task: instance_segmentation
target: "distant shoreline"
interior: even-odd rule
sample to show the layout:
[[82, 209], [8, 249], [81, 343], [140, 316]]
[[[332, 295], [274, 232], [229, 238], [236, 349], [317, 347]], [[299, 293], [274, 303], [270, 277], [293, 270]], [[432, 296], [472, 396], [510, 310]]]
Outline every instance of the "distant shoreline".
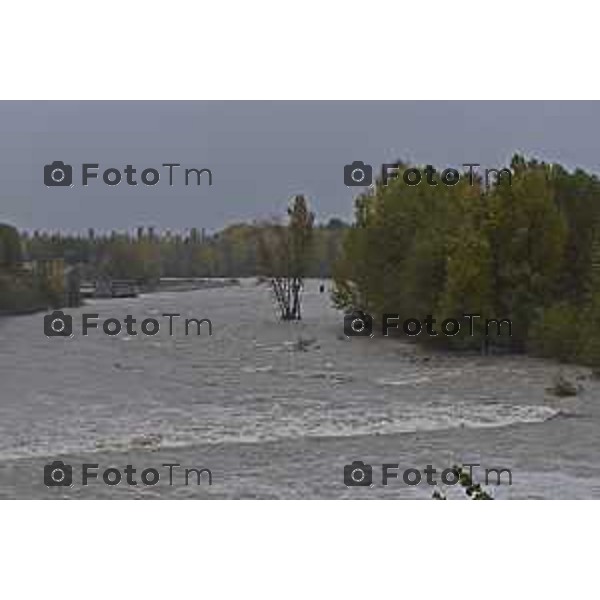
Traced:
[[42, 312], [45, 312], [49, 309], [46, 307], [37, 307], [33, 308], [29, 307], [30, 308], [18, 309], [4, 310], [0, 310], [0, 318], [5, 317], [22, 316], [29, 315]]
[[169, 291], [191, 291], [205, 289], [217, 288], [233, 286], [240, 286], [240, 281], [236, 278], [173, 278], [161, 278], [158, 286], [142, 293], [149, 293]]
[[[165, 278], [160, 280], [159, 284], [154, 288], [142, 290], [142, 294], [148, 294], [164, 292], [185, 292], [206, 289], [211, 289], [241, 285], [239, 279], [233, 278], [174, 278]], [[9, 317], [23, 316], [46, 312], [53, 309], [45, 306], [34, 307], [7, 309], [0, 310], [0, 318]], [[85, 300], [81, 305], [85, 305]]]

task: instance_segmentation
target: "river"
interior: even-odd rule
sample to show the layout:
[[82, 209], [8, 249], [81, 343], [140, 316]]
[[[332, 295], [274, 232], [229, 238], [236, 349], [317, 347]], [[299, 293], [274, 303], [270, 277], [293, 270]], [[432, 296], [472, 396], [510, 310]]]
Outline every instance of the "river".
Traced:
[[[401, 472], [410, 468], [422, 470], [430, 464], [440, 471], [457, 463], [478, 463], [482, 468], [510, 468], [513, 483], [488, 486], [496, 498], [600, 498], [600, 408], [597, 401], [600, 384], [585, 368], [561, 367], [553, 362], [523, 357], [477, 356], [431, 353], [396, 339], [343, 337], [342, 319], [316, 281], [307, 282], [302, 323], [279, 323], [268, 288], [243, 279], [241, 286], [182, 292], [164, 292], [131, 299], [90, 300], [84, 307], [68, 311], [78, 324], [82, 313], [99, 313], [102, 318], [158, 318], [163, 312], [212, 321], [213, 335], [186, 335], [176, 327], [173, 337], [164, 325], [156, 336], [120, 334], [111, 338], [96, 329], [84, 338], [78, 330], [72, 338], [44, 336], [43, 314], [0, 318], [0, 498], [430, 498], [433, 488], [424, 481], [414, 487], [403, 482]], [[372, 465], [373, 485], [348, 487], [343, 483], [344, 466], [357, 460]], [[73, 468], [73, 486], [45, 486], [44, 466], [58, 459]], [[574, 398], [556, 398], [545, 391], [560, 368], [583, 388]], [[185, 468], [210, 469], [213, 484], [175, 477], [172, 486], [165, 478], [165, 464], [179, 464], [177, 475]], [[105, 485], [101, 473], [110, 466], [123, 470], [128, 463], [136, 468], [137, 485]], [[147, 467], [161, 470], [157, 485], [142, 485], [138, 474]], [[382, 463], [397, 463], [399, 476], [382, 486]], [[82, 463], [98, 464], [98, 476], [82, 486]], [[449, 498], [462, 497], [456, 486], [442, 488]]]

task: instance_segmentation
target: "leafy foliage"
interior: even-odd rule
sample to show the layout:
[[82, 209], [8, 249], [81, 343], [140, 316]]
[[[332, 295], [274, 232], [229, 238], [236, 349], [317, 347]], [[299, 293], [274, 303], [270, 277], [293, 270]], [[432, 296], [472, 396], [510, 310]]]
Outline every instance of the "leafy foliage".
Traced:
[[0, 269], [9, 270], [17, 266], [21, 260], [21, 244], [20, 237], [17, 230], [13, 227], [8, 225], [0, 224]]
[[309, 210], [305, 197], [298, 194], [294, 199], [288, 210], [289, 223], [285, 226], [274, 223], [271, 227], [265, 227], [259, 241], [259, 256], [263, 274], [270, 279], [274, 294], [280, 308], [282, 320], [299, 320], [301, 316], [301, 303], [300, 298], [302, 287], [302, 281], [308, 270], [312, 252], [314, 214]]
[[[458, 484], [462, 487], [465, 494], [470, 500], [494, 500], [493, 496], [481, 486], [481, 484], [473, 480], [469, 472], [459, 466], [455, 465], [452, 468], [458, 479]], [[432, 499], [439, 500], [446, 500], [447, 498], [443, 492], [439, 490], [435, 490], [432, 495]]]
[[[455, 347], [503, 346], [514, 351], [528, 350], [544, 355], [600, 365], [600, 183], [597, 178], [580, 170], [570, 173], [561, 167], [515, 156], [511, 162], [512, 186], [505, 180], [487, 189], [476, 179], [472, 186], [466, 173], [456, 186], [428, 185], [408, 186], [399, 179], [358, 198], [355, 205], [355, 222], [344, 238], [342, 258], [334, 268], [335, 287], [332, 298], [338, 308], [367, 310], [377, 317], [387, 312], [423, 319], [431, 313], [438, 319], [460, 318], [467, 313], [479, 314], [473, 337], [465, 325], [457, 337], [422, 337], [423, 341], [442, 343]], [[482, 326], [487, 318], [511, 319], [513, 336], [486, 336]]]
[[[28, 259], [65, 258], [67, 263], [87, 264], [91, 279], [97, 271], [118, 278], [151, 281], [159, 277], [249, 277], [259, 275], [264, 271], [264, 260], [261, 256], [261, 243], [267, 240], [270, 245], [281, 232], [276, 222], [256, 222], [250, 224], [240, 223], [231, 225], [220, 231], [210, 234], [194, 228], [185, 233], [159, 232], [140, 228], [136, 234], [113, 232], [107, 235], [100, 235], [92, 230], [85, 236], [60, 235], [36, 232], [32, 235], [22, 234], [21, 241]], [[305, 263], [301, 265], [306, 277], [331, 277], [332, 266], [341, 253], [341, 244], [347, 225], [337, 219], [331, 219], [328, 223], [312, 226], [311, 252], [307, 254]], [[298, 244], [305, 243], [299, 238]]]

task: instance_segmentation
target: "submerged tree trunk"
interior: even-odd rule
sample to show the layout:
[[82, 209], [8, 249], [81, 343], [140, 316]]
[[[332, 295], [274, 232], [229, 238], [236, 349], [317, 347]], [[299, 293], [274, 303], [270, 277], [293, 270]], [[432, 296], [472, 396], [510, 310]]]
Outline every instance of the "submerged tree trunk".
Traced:
[[293, 320], [301, 320], [301, 300], [300, 296], [302, 287], [302, 282], [300, 278], [288, 278], [280, 277], [271, 279], [271, 285], [279, 308], [281, 319], [286, 321]]
[[299, 278], [294, 278], [292, 282], [292, 313], [291, 318], [295, 320], [301, 320], [301, 307], [300, 296], [302, 285], [302, 280]]

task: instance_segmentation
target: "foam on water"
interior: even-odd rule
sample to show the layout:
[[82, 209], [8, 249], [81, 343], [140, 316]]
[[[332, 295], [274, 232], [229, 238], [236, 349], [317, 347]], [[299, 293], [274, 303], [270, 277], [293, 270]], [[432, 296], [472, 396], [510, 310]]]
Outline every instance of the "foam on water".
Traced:
[[[361, 405], [357, 404], [354, 410], [324, 406], [309, 400], [303, 404], [305, 410], [290, 410], [289, 406], [276, 404], [251, 416], [246, 413], [231, 411], [222, 420], [209, 422], [184, 422], [178, 428], [170, 424], [161, 429], [141, 432], [134, 436], [124, 431], [115, 433], [106, 439], [75, 432], [76, 438], [28, 440], [27, 446], [7, 448], [0, 450], [0, 459], [55, 456], [67, 453], [120, 452], [143, 449], [156, 450], [206, 444], [249, 444], [308, 438], [335, 438], [357, 436], [401, 434], [459, 428], [480, 428], [503, 427], [521, 423], [540, 423], [559, 415], [558, 410], [542, 405], [517, 405], [501, 403], [485, 404], [463, 403], [446, 404], [437, 402], [405, 404], [395, 410], [374, 407], [369, 415], [365, 415]], [[152, 440], [152, 444], [146, 444], [143, 440]]]

